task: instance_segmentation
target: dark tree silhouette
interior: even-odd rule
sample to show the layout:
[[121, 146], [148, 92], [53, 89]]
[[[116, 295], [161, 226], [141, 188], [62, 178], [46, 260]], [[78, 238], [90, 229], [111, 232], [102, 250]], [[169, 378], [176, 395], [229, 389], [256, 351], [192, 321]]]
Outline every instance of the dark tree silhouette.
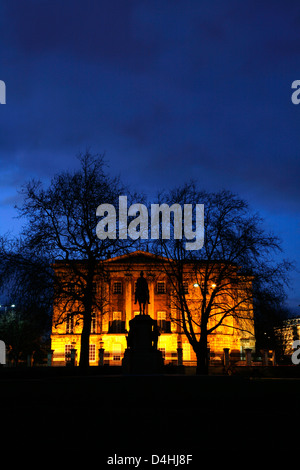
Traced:
[[96, 235], [96, 227], [99, 220], [96, 216], [97, 206], [104, 203], [112, 204], [117, 208], [119, 195], [126, 193], [130, 200], [130, 192], [121, 183], [118, 177], [111, 177], [105, 170], [104, 156], [92, 155], [88, 152], [79, 156], [80, 168], [73, 172], [63, 172], [54, 176], [48, 188], [44, 189], [40, 181], [31, 181], [22, 189], [23, 203], [19, 210], [20, 216], [27, 221], [17, 248], [7, 250], [7, 244], [2, 244], [2, 258], [12, 265], [12, 261], [23, 266], [24, 272], [38, 271], [37, 279], [42, 279], [44, 288], [52, 288], [56, 305], [59, 305], [59, 316], [55, 319], [57, 323], [65, 321], [71, 312], [82, 325], [81, 341], [80, 366], [86, 368], [89, 364], [89, 340], [91, 329], [92, 316], [95, 309], [101, 314], [106, 301], [105, 296], [95, 292], [95, 284], [106, 276], [103, 260], [115, 254], [120, 254], [131, 247], [128, 240], [125, 246], [124, 240], [106, 238], [101, 241]]
[[[180, 317], [172, 319], [179, 322], [197, 357], [197, 373], [208, 374], [208, 355], [207, 348], [209, 336], [224, 327], [230, 330], [237, 329], [253, 337], [253, 291], [259, 286], [277, 293], [283, 291], [291, 264], [285, 260], [277, 263], [273, 262], [273, 255], [280, 250], [280, 239], [271, 233], [267, 233], [263, 226], [263, 221], [257, 213], [252, 213], [246, 201], [226, 190], [215, 193], [210, 193], [198, 190], [195, 183], [192, 182], [167, 193], [160, 194], [159, 200], [170, 204], [204, 204], [204, 244], [201, 250], [189, 251], [185, 249], [186, 238], [168, 240], [160, 238], [157, 242], [156, 249], [167, 259], [167, 263], [162, 263], [172, 285], [174, 306], [180, 311]], [[198, 287], [197, 292], [191, 297], [186, 291], [185, 284], [192, 281]], [[192, 279], [188, 279], [186, 265], [192, 266]]]

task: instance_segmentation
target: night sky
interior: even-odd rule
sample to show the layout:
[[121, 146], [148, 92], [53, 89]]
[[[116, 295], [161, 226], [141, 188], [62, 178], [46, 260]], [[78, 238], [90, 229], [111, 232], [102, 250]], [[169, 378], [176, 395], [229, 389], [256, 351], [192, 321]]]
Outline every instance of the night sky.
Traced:
[[[134, 189], [144, 191], [150, 195], [160, 189], [173, 187], [195, 177], [203, 189], [215, 191], [226, 188], [247, 199], [255, 211], [259, 211], [266, 221], [266, 227], [274, 230], [283, 240], [284, 256], [295, 260], [300, 267], [300, 107], [291, 103], [292, 82], [300, 78], [300, 1], [207, 0], [107, 0], [103, 1], [73, 0], [0, 0], [0, 79], [6, 83], [6, 105], [0, 105], [0, 234], [11, 230], [17, 234], [21, 223], [13, 218], [16, 214], [14, 205], [21, 202], [17, 191], [30, 177], [39, 178], [47, 184], [54, 173], [79, 166], [75, 156], [89, 148], [92, 153], [105, 153], [112, 173], [117, 174]], [[296, 314], [300, 314], [300, 274], [294, 273], [288, 302]]]

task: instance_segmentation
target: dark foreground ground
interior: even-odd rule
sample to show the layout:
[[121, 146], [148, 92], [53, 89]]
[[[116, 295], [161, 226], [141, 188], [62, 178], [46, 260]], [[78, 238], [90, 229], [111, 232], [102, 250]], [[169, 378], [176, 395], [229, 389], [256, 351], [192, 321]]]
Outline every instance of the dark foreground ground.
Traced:
[[232, 457], [237, 450], [244, 449], [253, 452], [257, 450], [273, 451], [281, 449], [299, 449], [300, 391], [300, 378], [273, 378], [230, 376], [191, 376], [169, 375], [153, 376], [89, 375], [54, 373], [5, 373], [0, 369], [1, 448], [56, 451], [90, 449], [91, 455], [95, 453], [99, 462], [105, 462], [110, 454], [128, 455], [181, 453], [199, 455], [207, 449], [227, 450]]

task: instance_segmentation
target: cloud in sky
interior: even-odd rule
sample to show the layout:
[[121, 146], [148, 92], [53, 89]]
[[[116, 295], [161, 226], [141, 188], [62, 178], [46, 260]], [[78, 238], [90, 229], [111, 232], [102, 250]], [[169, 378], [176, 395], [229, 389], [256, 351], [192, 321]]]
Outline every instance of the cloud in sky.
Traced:
[[62, 169], [74, 167], [77, 153], [90, 147], [93, 152], [105, 152], [113, 170], [134, 186], [150, 192], [195, 178], [207, 189], [216, 190], [226, 187], [245, 197], [275, 225], [284, 214], [286, 226], [283, 236], [288, 252], [300, 251], [300, 246], [292, 241], [295, 229], [299, 231], [300, 169], [299, 108], [291, 103], [291, 82], [299, 78], [300, 40], [299, 36], [300, 4], [293, 0], [287, 5], [280, 0], [268, 2], [229, 0], [186, 1], [106, 0], [101, 2], [77, 0], [12, 1], [5, 0], [0, 3], [0, 78], [7, 83], [7, 104], [0, 107], [1, 232], [10, 224], [10, 208], [21, 184], [32, 177], [48, 179]]

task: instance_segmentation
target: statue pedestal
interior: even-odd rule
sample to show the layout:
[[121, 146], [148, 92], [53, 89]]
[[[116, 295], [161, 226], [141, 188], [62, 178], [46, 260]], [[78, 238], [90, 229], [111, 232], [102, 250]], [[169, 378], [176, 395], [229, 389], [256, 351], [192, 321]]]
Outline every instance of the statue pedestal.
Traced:
[[136, 315], [129, 323], [130, 328], [127, 340], [127, 346], [122, 363], [123, 374], [135, 374], [162, 373], [164, 364], [161, 351], [157, 350], [157, 341], [159, 334], [157, 328], [157, 322], [148, 315]]
[[161, 351], [156, 350], [150, 351], [131, 351], [130, 349], [126, 349], [122, 363], [122, 372], [125, 374], [158, 374], [163, 372], [163, 360]]

